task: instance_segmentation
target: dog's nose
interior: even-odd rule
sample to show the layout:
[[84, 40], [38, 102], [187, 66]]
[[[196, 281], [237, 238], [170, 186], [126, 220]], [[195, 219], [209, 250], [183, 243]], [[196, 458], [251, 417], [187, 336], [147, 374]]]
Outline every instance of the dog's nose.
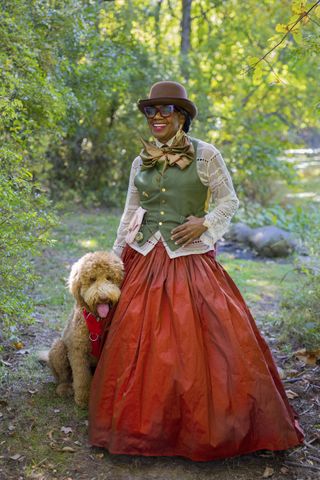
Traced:
[[109, 298], [105, 296], [103, 296], [99, 298], [99, 303], [104, 304], [108, 304], [110, 307], [113, 306], [114, 302]]

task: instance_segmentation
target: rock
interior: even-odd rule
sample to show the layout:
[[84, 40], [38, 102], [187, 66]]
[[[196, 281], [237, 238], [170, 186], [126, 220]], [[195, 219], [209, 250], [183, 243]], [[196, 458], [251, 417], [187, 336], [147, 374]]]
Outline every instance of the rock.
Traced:
[[238, 222], [240, 223], [231, 224], [231, 225], [224, 237], [226, 239], [234, 242], [247, 244], [248, 242], [249, 237], [252, 233], [254, 231], [250, 227], [243, 223]]
[[253, 230], [249, 237], [249, 245], [256, 250], [259, 255], [269, 257], [284, 257], [292, 254], [295, 250], [297, 243], [290, 233], [275, 226], [265, 226]]

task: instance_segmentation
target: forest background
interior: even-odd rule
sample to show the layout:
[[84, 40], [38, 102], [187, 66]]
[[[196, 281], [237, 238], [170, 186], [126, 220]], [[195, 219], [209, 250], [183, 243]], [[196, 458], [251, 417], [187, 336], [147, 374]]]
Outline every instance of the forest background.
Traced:
[[[136, 105], [137, 99], [146, 97], [151, 84], [159, 80], [172, 79], [186, 83], [190, 98], [198, 105], [199, 114], [192, 127], [192, 134], [213, 143], [221, 150], [232, 175], [242, 205], [237, 217], [252, 225], [275, 224], [293, 231], [306, 243], [310, 255], [316, 259], [320, 237], [319, 204], [311, 201], [304, 205], [284, 203], [280, 194], [284, 184], [301, 181], [286, 155], [285, 150], [306, 146], [319, 137], [319, 105], [320, 2], [281, 0], [228, 0], [113, 0], [17, 0], [1, 2], [0, 45], [0, 155], [1, 159], [0, 182], [0, 319], [2, 340], [13, 333], [18, 322], [32, 320], [33, 297], [28, 294], [35, 278], [33, 257], [43, 246], [51, 243], [51, 228], [58, 222], [59, 211], [76, 205], [118, 207], [123, 207], [131, 161], [141, 149], [140, 136], [149, 136]], [[307, 314], [313, 344], [319, 341], [319, 270], [306, 271], [308, 304], [303, 303], [299, 314], [304, 323]], [[313, 298], [310, 306], [310, 290]]]

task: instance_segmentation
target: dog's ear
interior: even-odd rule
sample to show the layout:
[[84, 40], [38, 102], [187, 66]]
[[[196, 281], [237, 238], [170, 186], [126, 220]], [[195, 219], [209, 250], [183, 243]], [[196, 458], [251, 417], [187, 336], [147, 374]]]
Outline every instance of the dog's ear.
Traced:
[[121, 284], [124, 276], [124, 267], [123, 263], [121, 259], [115, 255], [112, 255], [112, 262], [113, 278], [114, 282], [119, 285]]
[[80, 299], [80, 291], [81, 287], [80, 274], [81, 259], [72, 265], [72, 266], [68, 280], [67, 284], [70, 292], [78, 302]]

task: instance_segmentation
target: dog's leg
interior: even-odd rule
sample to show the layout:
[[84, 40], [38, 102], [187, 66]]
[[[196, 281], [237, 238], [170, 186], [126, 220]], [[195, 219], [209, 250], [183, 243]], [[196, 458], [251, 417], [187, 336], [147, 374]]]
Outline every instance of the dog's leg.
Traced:
[[73, 392], [72, 383], [71, 369], [67, 354], [67, 349], [65, 343], [61, 339], [57, 339], [50, 350], [49, 353], [48, 363], [55, 377], [58, 384], [56, 391], [59, 396], [65, 396], [72, 395]]
[[90, 368], [88, 355], [86, 351], [74, 348], [69, 350], [68, 354], [70, 363], [72, 370], [73, 382], [74, 396], [76, 404], [84, 408], [88, 406], [89, 394], [92, 377]]

